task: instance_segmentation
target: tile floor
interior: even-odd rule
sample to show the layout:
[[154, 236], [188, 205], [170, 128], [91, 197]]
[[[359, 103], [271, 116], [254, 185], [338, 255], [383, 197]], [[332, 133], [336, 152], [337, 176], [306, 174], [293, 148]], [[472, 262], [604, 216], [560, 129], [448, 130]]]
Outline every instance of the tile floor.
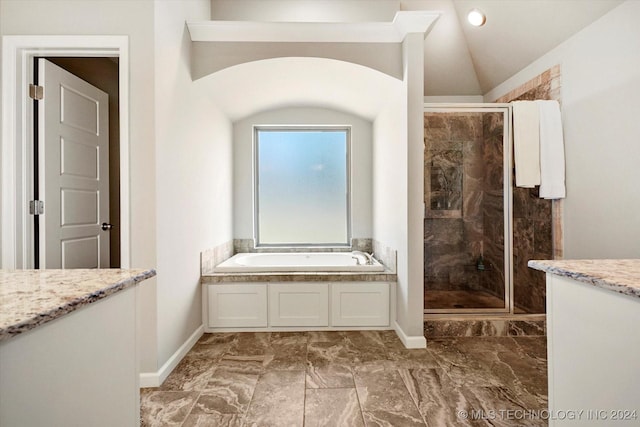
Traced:
[[[161, 387], [141, 390], [141, 426], [396, 426], [529, 426], [548, 425], [539, 412], [547, 407], [546, 357], [545, 337], [475, 337], [430, 339], [426, 350], [406, 350], [393, 331], [248, 333], [205, 334], [182, 361]], [[472, 414], [465, 419], [460, 413]]]

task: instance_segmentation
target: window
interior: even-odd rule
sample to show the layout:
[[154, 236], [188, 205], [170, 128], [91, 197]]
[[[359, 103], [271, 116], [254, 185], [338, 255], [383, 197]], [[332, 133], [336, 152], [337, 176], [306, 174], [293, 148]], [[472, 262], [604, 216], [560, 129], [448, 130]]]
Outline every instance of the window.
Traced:
[[291, 128], [255, 127], [255, 196], [255, 227], [256, 245], [263, 246], [345, 246], [350, 245], [349, 161], [350, 129], [346, 127], [303, 127]]

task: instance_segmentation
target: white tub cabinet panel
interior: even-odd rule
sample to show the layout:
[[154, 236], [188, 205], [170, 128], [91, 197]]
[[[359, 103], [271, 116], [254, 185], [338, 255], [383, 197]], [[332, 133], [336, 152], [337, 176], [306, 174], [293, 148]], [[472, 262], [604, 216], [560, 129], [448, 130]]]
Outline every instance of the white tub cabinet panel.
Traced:
[[329, 295], [327, 283], [273, 283], [269, 285], [269, 322], [270, 326], [329, 326], [328, 313]]
[[138, 363], [136, 355], [136, 288], [132, 287], [81, 308], [71, 313], [0, 343], [0, 425], [4, 427], [47, 426], [111, 426], [134, 427], [139, 425], [139, 386]]
[[278, 282], [207, 284], [203, 285], [203, 320], [206, 332], [273, 331], [340, 330], [391, 329], [395, 318], [395, 287], [390, 282], [315, 282]]
[[627, 426], [640, 425], [640, 365], [639, 361], [640, 349], [640, 301], [637, 296], [625, 295], [575, 280], [547, 273], [547, 317], [549, 410], [553, 416], [573, 411], [579, 411], [574, 420], [567, 417], [555, 417], [550, 419], [549, 426], [589, 425], [606, 427], [616, 425]]
[[331, 324], [334, 326], [388, 326], [390, 321], [389, 316], [389, 307], [390, 303], [389, 294], [389, 284], [385, 283], [332, 283], [331, 299], [332, 303], [331, 312]]
[[208, 286], [208, 305], [207, 309], [208, 319], [208, 326], [212, 328], [221, 327], [267, 327], [267, 284], [219, 284], [221, 285]]

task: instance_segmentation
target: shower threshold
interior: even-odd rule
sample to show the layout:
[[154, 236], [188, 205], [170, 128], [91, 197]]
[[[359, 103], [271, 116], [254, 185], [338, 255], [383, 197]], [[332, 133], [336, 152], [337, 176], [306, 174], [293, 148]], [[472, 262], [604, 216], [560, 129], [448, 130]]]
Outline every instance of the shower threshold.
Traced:
[[505, 301], [500, 298], [485, 291], [479, 290], [426, 290], [424, 297], [424, 305], [425, 309], [453, 310], [452, 311], [463, 309], [505, 309]]

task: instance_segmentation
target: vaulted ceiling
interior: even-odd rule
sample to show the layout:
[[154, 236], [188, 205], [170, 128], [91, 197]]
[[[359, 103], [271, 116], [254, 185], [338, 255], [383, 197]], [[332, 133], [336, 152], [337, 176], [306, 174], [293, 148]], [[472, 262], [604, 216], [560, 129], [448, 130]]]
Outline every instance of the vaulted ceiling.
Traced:
[[[624, 1], [622, 0], [212, 0], [212, 19], [232, 20], [283, 21], [391, 21], [397, 10], [431, 10], [441, 12], [441, 16], [425, 40], [425, 96], [448, 96], [483, 95]], [[472, 8], [478, 8], [487, 15], [487, 23], [481, 27], [473, 27], [467, 22], [466, 15]]]
[[[621, 3], [623, 0], [402, 0], [401, 5], [404, 10], [439, 10], [443, 12], [440, 18], [425, 41], [425, 95], [441, 96], [448, 95], [470, 95], [486, 93]], [[465, 18], [472, 8], [479, 8], [488, 18], [483, 27], [472, 27]]]

